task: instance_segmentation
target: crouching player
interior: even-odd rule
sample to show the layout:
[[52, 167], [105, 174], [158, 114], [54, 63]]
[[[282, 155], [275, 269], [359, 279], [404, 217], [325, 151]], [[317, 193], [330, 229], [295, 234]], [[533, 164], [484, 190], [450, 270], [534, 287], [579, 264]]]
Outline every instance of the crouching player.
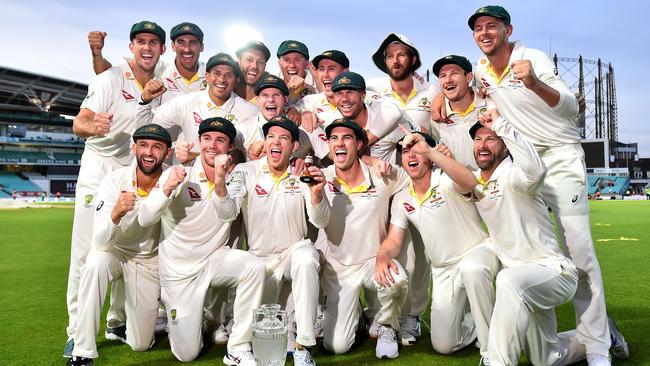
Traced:
[[136, 351], [145, 351], [153, 345], [160, 289], [158, 267], [158, 245], [160, 224], [144, 227], [140, 225], [137, 218], [139, 209], [150, 193], [162, 190], [157, 182], [162, 173], [163, 162], [171, 153], [171, 137], [166, 130], [154, 123], [138, 128], [133, 135], [134, 144], [132, 149], [137, 160], [129, 166], [117, 170], [104, 177], [100, 183], [94, 222], [92, 248], [82, 269], [78, 295], [79, 303], [79, 314], [74, 346], [69, 365], [92, 365], [92, 359], [97, 358], [96, 336], [99, 328], [99, 321], [108, 285], [113, 281], [123, 281], [125, 288], [126, 338], [129, 345]]
[[392, 273], [398, 271], [392, 259], [398, 256], [410, 222], [419, 232], [424, 242], [425, 254], [431, 266], [433, 282], [431, 309], [431, 342], [435, 351], [444, 354], [455, 352], [470, 344], [477, 338], [480, 345], [481, 355], [487, 357], [489, 323], [494, 302], [493, 280], [500, 266], [488, 237], [481, 225], [481, 220], [474, 204], [462, 195], [472, 191], [476, 183], [474, 175], [459, 163], [434, 148], [435, 142], [431, 136], [417, 132], [397, 146], [401, 152], [402, 166], [411, 178], [409, 186], [394, 196], [391, 208], [391, 225], [378, 255], [375, 270], [375, 280], [383, 286], [392, 286], [394, 279]]

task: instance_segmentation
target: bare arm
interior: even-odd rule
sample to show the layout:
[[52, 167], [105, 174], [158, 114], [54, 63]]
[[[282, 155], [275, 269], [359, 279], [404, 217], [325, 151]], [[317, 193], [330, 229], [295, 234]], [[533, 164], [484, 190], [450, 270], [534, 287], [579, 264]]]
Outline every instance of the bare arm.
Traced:
[[107, 34], [106, 32], [98, 31], [91, 31], [88, 35], [88, 42], [91, 50], [92, 58], [93, 69], [96, 74], [99, 74], [111, 68], [112, 64], [107, 60], [103, 57], [102, 52], [104, 45], [104, 40]]
[[102, 112], [96, 113], [91, 110], [83, 107], [73, 121], [73, 132], [78, 136], [84, 139], [95, 136], [103, 136], [109, 132], [113, 116], [112, 113]]
[[395, 283], [392, 273], [398, 274], [398, 269], [393, 260], [400, 253], [405, 234], [406, 229], [391, 224], [386, 238], [382, 243], [378, 255], [376, 256], [375, 273], [375, 279], [381, 286], [388, 287]]

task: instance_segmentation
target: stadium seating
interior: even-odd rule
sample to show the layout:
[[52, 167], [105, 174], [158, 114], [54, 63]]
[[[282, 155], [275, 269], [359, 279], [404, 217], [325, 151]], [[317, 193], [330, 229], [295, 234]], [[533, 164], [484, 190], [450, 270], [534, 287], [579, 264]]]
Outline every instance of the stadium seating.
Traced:
[[56, 152], [54, 155], [57, 161], [72, 161], [79, 162], [81, 159], [81, 154], [71, 153], [65, 153]]
[[24, 179], [15, 173], [13, 172], [0, 172], [0, 190], [7, 194], [11, 197], [13, 190], [19, 191], [40, 192], [44, 190], [39, 186], [28, 179]]
[[629, 177], [613, 176], [588, 175], [588, 194], [593, 195], [598, 191], [605, 195], [612, 194], [618, 194], [623, 195], [629, 187], [630, 183]]
[[7, 163], [36, 163], [43, 164], [54, 163], [53, 159], [44, 152], [27, 151], [0, 150], [0, 162]]

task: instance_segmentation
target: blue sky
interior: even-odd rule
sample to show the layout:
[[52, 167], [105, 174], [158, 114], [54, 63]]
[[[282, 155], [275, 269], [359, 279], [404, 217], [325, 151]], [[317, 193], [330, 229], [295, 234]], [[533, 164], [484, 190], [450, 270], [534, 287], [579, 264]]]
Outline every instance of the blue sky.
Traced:
[[[93, 77], [86, 37], [89, 30], [103, 30], [108, 32], [105, 56], [115, 62], [128, 54], [128, 32], [132, 24], [143, 19], [156, 21], [167, 30], [183, 21], [195, 22], [204, 30], [206, 47], [202, 59], [230, 47], [224, 36], [226, 29], [238, 24], [246, 24], [260, 32], [273, 54], [282, 40], [297, 39], [306, 42], [313, 56], [327, 49], [343, 50], [351, 60], [351, 68], [369, 78], [383, 75], [372, 63], [370, 56], [384, 37], [391, 32], [406, 33], [418, 47], [423, 62], [422, 73], [439, 57], [452, 53], [464, 55], [474, 62], [480, 57], [480, 51], [473, 41], [466, 20], [478, 7], [488, 4], [481, 1], [366, 1], [331, 1], [236, 2], [210, 1], [160, 2], [115, 1], [111, 2], [53, 1], [4, 2], [0, 14], [0, 50], [0, 65], [75, 81], [88, 82]], [[645, 23], [650, 10], [650, 1], [550, 1], [502, 1], [498, 3], [510, 11], [514, 30], [512, 40], [523, 40], [526, 45], [566, 57], [600, 58], [612, 64], [615, 70], [618, 102], [619, 138], [621, 142], [638, 142], [641, 157], [650, 157], [650, 131], [646, 109], [650, 76], [645, 67], [649, 55], [650, 29]], [[271, 72], [277, 70], [277, 59], [273, 55], [267, 67]], [[169, 51], [164, 57], [174, 57]]]

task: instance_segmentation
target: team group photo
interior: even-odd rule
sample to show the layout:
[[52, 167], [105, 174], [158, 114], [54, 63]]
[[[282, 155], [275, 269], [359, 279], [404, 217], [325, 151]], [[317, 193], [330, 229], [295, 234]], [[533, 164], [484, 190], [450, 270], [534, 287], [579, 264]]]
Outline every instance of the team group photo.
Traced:
[[[93, 13], [65, 31], [75, 39], [55, 39], [75, 49], [67, 62], [89, 77], [70, 82], [1, 55], [0, 83], [0, 216], [4, 223], [2, 268], [3, 364], [116, 365], [172, 364], [277, 365], [582, 365], [597, 366], [650, 364], [646, 267], [650, 189], [650, 160], [639, 156], [650, 143], [647, 127], [630, 125], [628, 89], [645, 87], [643, 82], [627, 83], [625, 56], [607, 44], [580, 43], [595, 28], [573, 28], [556, 4], [472, 4], [417, 4], [365, 5], [292, 3], [284, 16], [283, 4], [261, 5], [242, 26], [226, 28], [227, 13], [216, 3], [172, 11], [127, 4], [119, 17], [94, 5], [52, 7], [51, 18]], [[372, 19], [386, 24], [360, 28]], [[426, 32], [436, 22], [444, 31]], [[571, 57], [555, 54], [553, 44]], [[615, 65], [619, 78], [617, 106]], [[263, 24], [274, 24], [271, 36]]]

